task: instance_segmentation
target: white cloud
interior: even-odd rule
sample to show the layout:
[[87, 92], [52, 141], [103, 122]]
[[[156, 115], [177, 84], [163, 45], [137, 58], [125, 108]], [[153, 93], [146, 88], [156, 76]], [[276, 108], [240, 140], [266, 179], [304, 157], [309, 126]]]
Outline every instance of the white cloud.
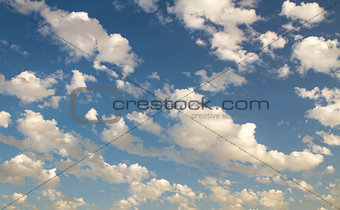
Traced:
[[7, 128], [11, 120], [10, 119], [11, 116], [10, 113], [9, 113], [5, 111], [1, 111], [0, 114], [0, 126], [6, 128]]
[[88, 75], [83, 73], [78, 70], [72, 70], [73, 76], [71, 80], [70, 84], [66, 85], [66, 90], [67, 88], [68, 93], [70, 93], [75, 89], [79, 87], [87, 87], [86, 82], [87, 81], [95, 82], [97, 81], [96, 78], [91, 75]]
[[[117, 80], [116, 81], [116, 87], [121, 90], [130, 94], [137, 98], [141, 96], [145, 93], [145, 90], [134, 84], [129, 83], [131, 82], [125, 81], [119, 79]], [[145, 82], [146, 83], [139, 85], [146, 89], [149, 89], [147, 88], [151, 85], [149, 83]]]
[[271, 189], [267, 191], [257, 192], [251, 189], [247, 189], [245, 188], [241, 191], [235, 192], [231, 192], [230, 186], [225, 184], [223, 180], [219, 180], [213, 177], [207, 177], [204, 179], [199, 181], [201, 184], [212, 192], [209, 197], [211, 199], [219, 203], [223, 209], [244, 209], [244, 205], [252, 206], [252, 208], [256, 207], [261, 206], [273, 209], [282, 210], [288, 208], [288, 204], [285, 200], [283, 191]]
[[36, 101], [40, 101], [49, 96], [54, 95], [55, 89], [50, 88], [57, 83], [56, 79], [53, 77], [42, 78], [42, 79], [38, 78], [34, 72], [29, 71], [25, 71], [7, 81], [6, 82], [4, 75], [0, 74], [0, 93], [5, 94], [12, 95], [18, 97], [22, 102], [27, 103], [31, 103]]
[[[287, 42], [283, 37], [277, 35], [275, 32], [271, 31], [267, 31], [266, 33], [262, 34], [261, 34], [259, 38], [262, 43], [262, 46], [266, 48], [263, 49], [264, 52], [271, 52], [275, 49], [277, 49], [284, 48], [284, 47]], [[268, 47], [265, 47], [266, 46]]]
[[[309, 170], [319, 165], [323, 160], [323, 156], [319, 154], [315, 154], [307, 149], [300, 151], [293, 151], [289, 154], [285, 154], [276, 150], [269, 150], [265, 145], [258, 143], [255, 137], [256, 124], [252, 123], [238, 124], [234, 123], [231, 117], [220, 108], [212, 107], [212, 110], [184, 110], [184, 113], [189, 116], [197, 114], [207, 114], [218, 115], [220, 118], [201, 119], [197, 118], [196, 120], [205, 125], [234, 143], [241, 147], [245, 150], [278, 170], [283, 170], [300, 171]], [[174, 143], [181, 147], [195, 151], [201, 155], [206, 155], [205, 158], [218, 164], [222, 167], [228, 167], [234, 165], [230, 162], [236, 161], [258, 165], [258, 161], [226, 142], [210, 131], [201, 127], [198, 123], [193, 123], [193, 120], [182, 114], [172, 114], [178, 118], [179, 122], [174, 124], [168, 131], [168, 132]], [[259, 173], [265, 173], [266, 170], [262, 169]], [[268, 168], [268, 173], [271, 173]]]
[[162, 131], [162, 127], [157, 123], [153, 122], [153, 119], [149, 119], [148, 121], [149, 116], [145, 113], [133, 111], [132, 113], [128, 113], [126, 117], [128, 119], [131, 121], [134, 121], [138, 123], [143, 123], [140, 127], [139, 125], [139, 129], [145, 130], [156, 135], [160, 135]]
[[130, 184], [129, 191], [131, 195], [128, 199], [124, 200], [121, 200], [117, 202], [113, 205], [112, 209], [128, 209], [132, 206], [136, 206], [135, 207], [139, 205], [143, 202], [147, 202], [147, 200], [155, 201], [159, 199], [162, 194], [168, 191], [172, 191], [172, 187], [168, 181], [164, 179], [158, 179], [154, 178], [149, 181], [150, 182], [144, 183], [146, 184], [136, 181], [135, 181]]
[[[174, 5], [168, 7], [168, 12], [175, 15], [183, 22], [186, 27], [192, 30], [203, 30], [210, 35], [211, 49], [221, 60], [229, 60], [239, 62], [243, 60], [248, 56], [253, 55], [252, 57], [247, 60], [247, 63], [254, 61], [258, 58], [256, 55], [248, 53], [242, 46], [243, 42], [248, 40], [245, 34], [252, 24], [260, 19], [256, 14], [255, 9], [247, 9], [238, 7], [230, 0], [219, 0], [215, 1], [205, 0], [201, 0], [198, 2], [194, 0], [177, 0]], [[248, 29], [240, 29], [239, 25], [245, 25]]]
[[97, 112], [94, 108], [91, 108], [86, 114], [85, 116], [87, 120], [97, 120], [98, 113]]
[[[303, 24], [305, 21], [309, 20], [309, 22], [306, 26], [311, 26], [314, 24], [319, 23], [324, 20], [327, 13], [320, 14], [323, 10], [323, 8], [319, 6], [318, 2], [308, 3], [301, 2], [301, 5], [297, 5], [297, 4], [288, 0], [286, 0], [282, 5], [282, 10], [280, 14], [285, 16], [290, 19], [294, 21], [298, 21]], [[317, 16], [311, 20], [309, 19], [313, 17]]]
[[330, 165], [326, 167], [326, 172], [329, 174], [334, 174], [335, 170], [333, 166], [331, 165]]
[[40, 109], [47, 107], [52, 107], [53, 109], [57, 109], [59, 107], [59, 103], [61, 99], [66, 98], [62, 96], [52, 96], [48, 102], [46, 99], [42, 105], [38, 105]]
[[135, 2], [144, 12], [149, 13], [154, 12], [158, 9], [157, 4], [159, 0], [134, 0]]
[[306, 117], [312, 119], [318, 120], [322, 125], [327, 126], [334, 127], [340, 125], [340, 111], [339, 113], [340, 105], [340, 89], [334, 88], [335, 89], [330, 89], [326, 87], [321, 90], [317, 87], [311, 90], [307, 90], [304, 88], [295, 87], [295, 93], [302, 98], [307, 98], [311, 99], [315, 101], [315, 106], [313, 109], [306, 111]]
[[339, 61], [340, 54], [340, 50], [339, 43], [337, 39], [331, 40], [326, 40], [322, 37], [311, 36], [304, 39], [300, 42], [296, 43], [293, 47], [293, 51], [292, 58], [300, 61], [300, 65], [298, 71], [302, 74], [306, 74], [309, 70], [313, 70], [316, 72], [322, 73], [330, 75], [334, 77], [340, 78], [340, 59]]
[[285, 64], [285, 65], [278, 69], [277, 74], [277, 78], [281, 79], [285, 79], [291, 74], [293, 73], [290, 71], [290, 66], [289, 68], [288, 64]]
[[[208, 73], [204, 70], [200, 70], [194, 73], [196, 75], [201, 77], [201, 84], [199, 84], [203, 86], [200, 88], [205, 91], [216, 92], [225, 91], [227, 90], [229, 86], [233, 85], [234, 86], [240, 86], [246, 83], [248, 81], [243, 77], [238, 74], [233, 70], [229, 70], [221, 74], [216, 72], [213, 72], [210, 77], [206, 75]], [[205, 84], [204, 86], [202, 85]]]
[[148, 78], [153, 79], [160, 80], [160, 77], [157, 72], [152, 72], [151, 74], [147, 76]]
[[[122, 68], [123, 72], [122, 74], [125, 76], [133, 72], [139, 61], [136, 55], [132, 51], [131, 47], [128, 40], [119, 34], [108, 34], [106, 30], [102, 26], [96, 18], [90, 18], [86, 12], [69, 12], [64, 10], [51, 8], [43, 1], [17, 0], [11, 2], [12, 6], [27, 14], [34, 12], [39, 13], [44, 19], [44, 21], [50, 29], [52, 31], [75, 46], [88, 54], [88, 55], [95, 56], [97, 60], [110, 63]], [[76, 57], [87, 56], [77, 50], [76, 49], [57, 39], [62, 45], [64, 50], [68, 51], [71, 57]]]
[[[9, 160], [4, 161], [0, 166], [0, 182], [8, 182], [14, 185], [21, 185], [25, 184], [25, 178], [28, 177], [36, 180], [40, 183], [45, 181], [55, 176], [56, 174], [56, 168], [50, 169], [44, 169], [45, 163], [40, 160], [37, 160], [34, 155], [21, 154], [16, 156]], [[60, 178], [56, 177], [44, 186], [47, 187], [56, 187], [59, 183], [59, 179]]]
[[331, 133], [327, 133], [323, 131], [317, 131], [316, 134], [322, 137], [324, 142], [325, 143], [329, 145], [336, 146], [340, 146], [340, 136], [335, 135]]
[[200, 46], [206, 46], [207, 44], [205, 41], [199, 38], [196, 39], [196, 44]]
[[42, 191], [43, 196], [48, 198], [49, 200], [53, 202], [51, 205], [52, 208], [56, 210], [74, 210], [79, 208], [80, 207], [85, 206], [87, 205], [83, 198], [74, 198], [64, 195], [60, 192], [55, 190], [56, 189], [47, 189]]
[[242, 0], [239, 2], [238, 3], [241, 7], [248, 8], [256, 8], [261, 0]]

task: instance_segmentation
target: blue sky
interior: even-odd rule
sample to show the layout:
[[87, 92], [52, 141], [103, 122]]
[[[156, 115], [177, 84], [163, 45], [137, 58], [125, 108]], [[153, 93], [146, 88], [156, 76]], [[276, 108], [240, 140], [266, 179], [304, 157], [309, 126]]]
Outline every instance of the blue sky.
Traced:
[[[324, 10], [335, 2], [330, 0], [319, 2], [308, 1], [230, 0], [185, 0], [163, 1], [156, 0], [106, 1], [95, 3], [91, 1], [50, 1], [13, 0], [4, 2], [12, 9], [2, 3], [0, 9], [0, 98], [0, 207], [11, 209], [317, 209], [340, 209], [339, 149], [340, 145], [340, 88], [339, 4]], [[72, 120], [70, 113], [70, 93], [78, 87], [112, 87], [119, 90], [122, 100], [182, 99], [186, 101], [206, 99], [211, 101], [212, 110], [165, 110], [153, 117], [158, 112], [151, 110], [139, 110], [135, 107], [122, 111], [122, 118], [115, 124], [80, 124]], [[109, 92], [81, 93], [77, 98], [77, 116], [82, 119], [94, 120], [114, 118], [113, 101], [117, 99]], [[223, 100], [239, 101], [266, 100], [271, 104], [269, 110], [222, 110]], [[81, 161], [61, 175], [57, 174], [77, 162]], [[26, 195], [32, 189], [49, 179], [47, 183]], [[98, 151], [97, 149], [109, 142], [113, 143]]]

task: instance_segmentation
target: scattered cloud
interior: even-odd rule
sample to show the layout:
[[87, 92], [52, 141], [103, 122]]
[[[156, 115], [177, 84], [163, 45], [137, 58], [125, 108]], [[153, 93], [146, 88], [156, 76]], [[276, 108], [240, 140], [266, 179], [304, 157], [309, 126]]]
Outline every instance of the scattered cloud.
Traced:
[[10, 117], [11, 117], [10, 113], [9, 113], [5, 111], [1, 111], [0, 114], [0, 126], [6, 128], [7, 128], [10, 122], [11, 122]]
[[40, 78], [36, 76], [36, 73], [29, 71], [24, 71], [9, 80], [5, 79], [4, 75], [0, 74], [0, 93], [4, 94], [11, 95], [18, 97], [22, 102], [26, 103], [30, 103], [43, 100], [43, 99], [55, 94], [55, 89], [52, 89], [52, 86], [56, 84], [57, 80], [53, 77]]
[[322, 37], [311, 36], [306, 38], [299, 42], [293, 45], [293, 51], [292, 58], [300, 62], [300, 66], [299, 66], [298, 70], [300, 74], [306, 74], [310, 70], [314, 70], [315, 72], [327, 74], [340, 79], [340, 59], [339, 61], [340, 54], [340, 50], [339, 43], [337, 39], [331, 40], [327, 40]]

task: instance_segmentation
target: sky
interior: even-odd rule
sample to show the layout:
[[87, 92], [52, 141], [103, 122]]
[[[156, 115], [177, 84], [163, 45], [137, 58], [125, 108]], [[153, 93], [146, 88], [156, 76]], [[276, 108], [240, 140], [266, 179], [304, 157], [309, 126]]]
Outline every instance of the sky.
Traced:
[[[321, 1], [219, 0], [112, 0], [96, 2], [87, 0], [34, 1], [30, 0], [1, 1], [0, 16], [0, 207], [4, 209], [278, 209], [310, 209], [321, 210], [340, 209], [340, 118], [340, 32], [339, 23], [340, 5], [332, 0]], [[193, 110], [183, 105], [174, 109], [155, 110], [150, 108], [142, 109], [132, 103], [118, 113], [112, 105], [116, 102], [165, 100], [209, 101], [209, 107], [204, 108], [197, 102]], [[87, 88], [96, 87], [102, 90], [79, 92], [72, 104], [70, 98], [78, 87]], [[114, 123], [95, 124], [94, 121], [116, 119]], [[260, 108], [249, 106], [257, 101], [265, 101]], [[86, 123], [80, 123], [72, 118], [72, 114]]]

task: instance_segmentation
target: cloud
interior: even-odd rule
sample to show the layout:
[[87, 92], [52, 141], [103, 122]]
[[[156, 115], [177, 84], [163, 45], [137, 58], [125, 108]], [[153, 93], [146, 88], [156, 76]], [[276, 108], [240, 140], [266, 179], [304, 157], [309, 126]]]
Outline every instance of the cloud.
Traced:
[[278, 34], [272, 31], [267, 31], [266, 33], [262, 34], [261, 34], [259, 38], [261, 42], [263, 47], [266, 47], [262, 50], [265, 52], [271, 53], [273, 56], [272, 51], [275, 49], [279, 49], [284, 48], [284, 47], [287, 42], [287, 40], [282, 37], [277, 35]]
[[327, 126], [334, 128], [340, 124], [340, 111], [339, 113], [340, 105], [340, 89], [336, 88], [330, 89], [326, 87], [321, 90], [317, 87], [311, 90], [307, 90], [304, 88], [295, 87], [295, 91], [298, 96], [302, 98], [307, 98], [311, 99], [315, 101], [315, 108], [311, 109], [306, 112], [306, 117], [312, 119], [318, 120], [322, 125]]
[[147, 89], [149, 88], [150, 84], [146, 82], [145, 83], [140, 85], [141, 87], [145, 88], [143, 89], [138, 86], [137, 86], [134, 84], [129, 83], [131, 82], [125, 81], [118, 79], [117, 81], [116, 79], [116, 84], [117, 88], [127, 93], [132, 95], [137, 98], [143, 95], [146, 91], [144, 89]]
[[277, 78], [280, 79], [287, 79], [290, 74], [292, 74], [291, 70], [290, 72], [290, 68], [287, 63], [286, 65], [285, 63], [285, 65], [278, 69], [277, 74]]
[[163, 179], [158, 179], [154, 178], [149, 181], [150, 182], [144, 183], [146, 184], [136, 181], [131, 183], [129, 189], [129, 191], [131, 195], [128, 199], [119, 201], [114, 204], [112, 209], [128, 209], [132, 206], [137, 206], [141, 204], [139, 203], [146, 202], [147, 202], [147, 200], [155, 201], [159, 199], [162, 194], [168, 191], [171, 191], [172, 188], [170, 184], [167, 180]]
[[[191, 30], [196, 30], [200, 31], [202, 30], [208, 33], [210, 37], [211, 48], [214, 54], [219, 58], [223, 60], [227, 60], [239, 62], [251, 55], [253, 56], [245, 61], [249, 63], [257, 60], [257, 56], [246, 51], [243, 47], [243, 42], [247, 41], [248, 37], [246, 35], [247, 29], [251, 29], [251, 24], [261, 19], [256, 13], [254, 9], [248, 9], [236, 7], [232, 0], [217, 0], [219, 1], [202, 0], [198, 3], [193, 0], [177, 0], [174, 5], [168, 7], [168, 12], [171, 14], [175, 14], [177, 18], [183, 22], [185, 26]], [[246, 26], [246, 29], [240, 29], [240, 25]]]
[[196, 44], [200, 46], [206, 46], [207, 44], [205, 41], [199, 38], [196, 39]]
[[[25, 184], [25, 178], [28, 177], [36, 180], [40, 183], [45, 181], [55, 176], [56, 174], [56, 168], [48, 169], [44, 169], [45, 163], [40, 160], [36, 159], [35, 155], [20, 154], [16, 156], [9, 160], [4, 161], [0, 166], [0, 182], [8, 182], [14, 185], [21, 185]], [[59, 185], [59, 179], [60, 178], [56, 177], [44, 186], [53, 188]]]
[[87, 81], [95, 82], [97, 81], [95, 77], [91, 75], [88, 75], [83, 73], [78, 70], [72, 70], [73, 76], [70, 84], [66, 85], [66, 90], [67, 90], [69, 94], [75, 89], [79, 87], [87, 87], [86, 82]]
[[207, 76], [207, 72], [204, 70], [200, 70], [194, 73], [196, 75], [201, 77], [201, 89], [205, 91], [214, 92], [219, 92], [223, 91], [223, 92], [227, 90], [229, 86], [233, 85], [234, 86], [240, 86], [246, 83], [247, 83], [247, 81], [244, 77], [239, 75], [233, 70], [229, 70], [221, 74], [221, 73], [214, 72], [210, 75], [212, 76]]
[[137, 123], [141, 123], [145, 121], [142, 125], [137, 128], [144, 130], [145, 130], [156, 135], [161, 135], [162, 130], [163, 130], [161, 126], [157, 123], [153, 122], [153, 119], [149, 119], [147, 122], [146, 120], [150, 117], [145, 113], [133, 111], [132, 113], [128, 113], [126, 117], [128, 119]]
[[[26, 14], [35, 12], [40, 14], [49, 29], [58, 35], [86, 53], [91, 56], [95, 56], [96, 59], [103, 62], [107, 62], [115, 65], [119, 67], [123, 70], [122, 74], [125, 76], [133, 72], [139, 61], [138, 57], [133, 52], [128, 40], [117, 33], [109, 34], [107, 32], [102, 26], [96, 18], [90, 18], [86, 12], [69, 12], [64, 10], [51, 8], [42, 1], [32, 1], [28, 0], [24, 1], [19, 0], [11, 1], [11, 5]], [[69, 54], [71, 57], [78, 58], [82, 56], [89, 57], [81, 52], [58, 39], [56, 39]]]
[[155, 12], [158, 8], [157, 4], [159, 0], [134, 0], [134, 1], [144, 12], [149, 13]]
[[271, 189], [267, 191], [261, 191], [255, 192], [254, 190], [245, 188], [241, 191], [237, 192], [231, 192], [230, 188], [230, 184], [225, 183], [231, 183], [227, 180], [223, 181], [213, 177], [205, 177], [204, 179], [199, 181], [204, 187], [208, 189], [212, 192], [209, 196], [210, 199], [220, 204], [223, 209], [244, 209], [244, 206], [258, 207], [259, 206], [280, 210], [286, 209], [288, 208], [288, 204], [285, 200], [283, 192], [279, 190]]
[[92, 108], [86, 113], [85, 118], [88, 120], [97, 120], [98, 113], [97, 112], [94, 108]]
[[[301, 24], [305, 23], [305, 21], [309, 20], [309, 23], [306, 25], [310, 27], [325, 20], [326, 16], [327, 13], [320, 14], [324, 9], [316, 2], [311, 3], [307, 3], [301, 2], [300, 6], [295, 3], [288, 0], [286, 0], [282, 5], [282, 9], [280, 15], [285, 16], [291, 20], [300, 22]], [[309, 19], [313, 17], [317, 16], [311, 20]]]
[[54, 77], [38, 78], [34, 72], [28, 71], [24, 71], [9, 80], [5, 79], [4, 75], [0, 74], [0, 93], [4, 94], [11, 95], [18, 97], [22, 102], [27, 103], [31, 103], [36, 101], [40, 101], [49, 96], [54, 95], [55, 89], [50, 88], [58, 82]]
[[326, 167], [326, 172], [329, 174], [334, 174], [335, 170], [333, 166], [331, 165], [330, 165]]
[[324, 142], [325, 143], [329, 145], [336, 146], [340, 146], [340, 136], [335, 135], [331, 133], [329, 133], [322, 131], [317, 131], [316, 134], [322, 137]]
[[151, 74], [147, 76], [148, 78], [153, 79], [160, 80], [160, 77], [157, 72], [152, 72]]
[[43, 196], [48, 198], [49, 200], [53, 202], [51, 205], [52, 208], [56, 210], [74, 210], [79, 208], [80, 207], [85, 206], [87, 205], [83, 198], [74, 198], [64, 195], [60, 192], [55, 190], [56, 189], [47, 189], [42, 191]]
[[6, 128], [7, 128], [11, 120], [10, 119], [11, 116], [10, 113], [9, 113], [5, 111], [1, 111], [0, 114], [0, 126]]
[[[169, 114], [175, 119], [175, 123], [169, 128], [167, 132], [172, 142], [182, 148], [196, 152], [203, 159], [216, 163], [222, 168], [227, 168], [237, 170], [242, 169], [242, 164], [233, 166], [236, 160], [239, 163], [243, 162], [244, 164], [249, 163], [258, 166], [258, 161], [230, 144], [219, 137], [208, 129], [203, 129], [202, 126], [186, 116], [188, 116], [210, 114], [215, 116], [219, 116], [218, 118], [196, 119], [200, 123], [208, 127], [245, 150], [278, 170], [304, 171], [313, 169], [323, 161], [323, 156], [319, 154], [315, 154], [308, 149], [300, 151], [292, 151], [289, 155], [275, 150], [269, 150], [265, 145], [258, 143], [255, 137], [256, 124], [252, 123], [236, 124], [230, 116], [219, 107], [212, 106], [212, 110], [207, 109], [191, 110], [187, 109], [183, 110], [186, 115], [174, 111]], [[191, 90], [182, 90], [181, 94], [175, 94], [179, 96], [189, 92]], [[258, 173], [273, 173], [263, 169]], [[191, 96], [193, 98], [198, 97], [201, 95], [193, 93]]]
[[306, 74], [310, 70], [314, 70], [315, 72], [327, 74], [334, 77], [340, 78], [340, 59], [339, 61], [340, 54], [340, 50], [339, 43], [337, 39], [331, 40], [325, 40], [325, 38], [321, 37], [310, 36], [297, 43], [293, 47], [293, 51], [292, 58], [300, 62], [300, 66], [299, 66], [298, 70], [300, 74]]

